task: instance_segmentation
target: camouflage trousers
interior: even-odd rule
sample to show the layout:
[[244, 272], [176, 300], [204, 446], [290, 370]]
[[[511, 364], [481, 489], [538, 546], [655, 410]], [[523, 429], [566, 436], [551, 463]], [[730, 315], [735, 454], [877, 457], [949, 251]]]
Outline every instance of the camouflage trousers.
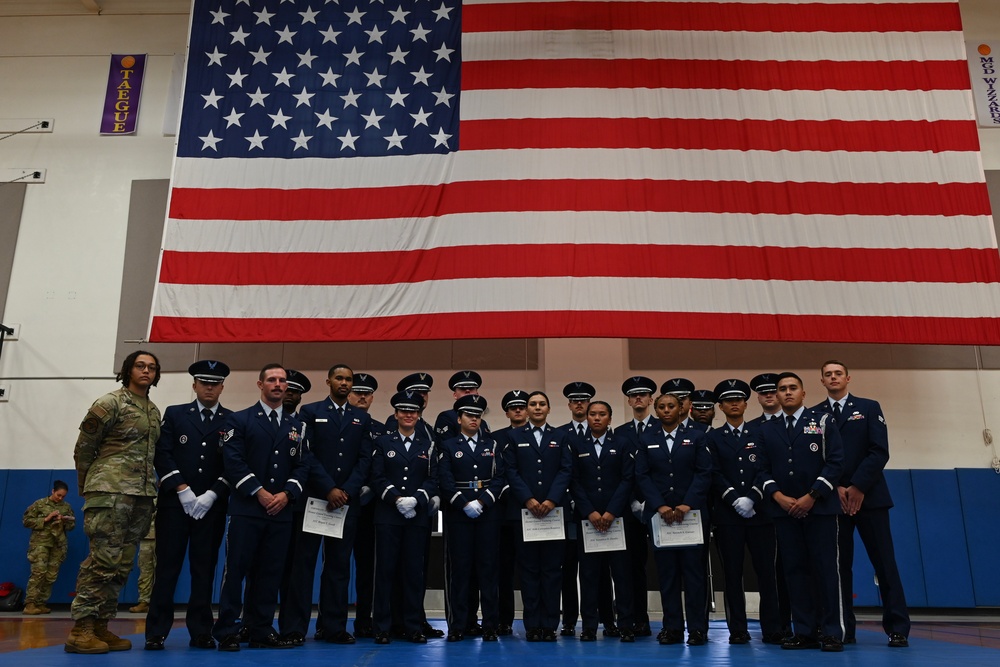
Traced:
[[75, 620], [91, 617], [110, 619], [116, 616], [120, 592], [132, 568], [138, 544], [150, 528], [154, 506], [152, 497], [92, 493], [87, 495], [84, 507], [84, 530], [89, 540], [89, 554], [80, 567], [76, 587], [76, 594], [71, 607], [71, 616]]
[[27, 558], [30, 564], [30, 574], [26, 588], [25, 604], [44, 605], [51, 596], [52, 587], [58, 576], [60, 567], [67, 555], [67, 546], [39, 546], [28, 549]]
[[141, 603], [149, 603], [154, 581], [154, 574], [156, 567], [155, 539], [142, 539], [139, 545], [138, 568], [139, 566], [138, 589], [138, 601]]

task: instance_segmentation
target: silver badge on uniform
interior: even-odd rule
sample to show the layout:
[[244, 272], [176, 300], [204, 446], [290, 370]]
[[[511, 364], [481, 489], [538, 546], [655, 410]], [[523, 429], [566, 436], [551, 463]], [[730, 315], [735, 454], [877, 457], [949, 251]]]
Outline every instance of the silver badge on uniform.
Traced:
[[455, 455], [455, 458], [461, 458], [463, 457], [463, 453], [462, 451], [458, 451]]
[[395, 457], [396, 453], [395, 451], [391, 450], [388, 453], [387, 451], [387, 456], [388, 458], [392, 458]]
[[757, 458], [756, 454], [750, 454], [748, 457], [749, 461], [752, 462], [756, 462]]
[[180, 435], [179, 440], [180, 444], [186, 444], [189, 438], [185, 435]]
[[813, 452], [817, 452], [819, 449], [819, 445], [816, 443], [811, 443], [810, 446], [810, 450]]
[[297, 450], [296, 447], [291, 447], [289, 451], [289, 455], [292, 457], [294, 457], [296, 453]]

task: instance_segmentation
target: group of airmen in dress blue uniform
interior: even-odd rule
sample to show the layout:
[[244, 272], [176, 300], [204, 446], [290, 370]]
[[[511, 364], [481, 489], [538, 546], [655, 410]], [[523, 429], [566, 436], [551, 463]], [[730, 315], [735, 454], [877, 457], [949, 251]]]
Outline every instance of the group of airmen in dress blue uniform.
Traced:
[[[888, 459], [887, 424], [877, 402], [850, 395], [848, 367], [834, 360], [820, 369], [828, 399], [808, 409], [801, 377], [791, 372], [720, 381], [713, 391], [699, 390], [683, 377], [659, 385], [643, 375], [626, 379], [621, 387], [633, 415], [612, 430], [613, 408], [586, 382], [572, 382], [563, 389], [573, 419], [562, 427], [549, 424], [550, 398], [542, 391], [509, 390], [499, 403], [510, 425], [490, 431], [480, 373], [460, 370], [448, 380], [456, 402], [430, 426], [422, 416], [434, 378], [423, 372], [400, 379], [386, 424], [368, 414], [378, 381], [341, 363], [329, 369], [325, 399], [298, 407], [312, 385], [304, 374], [269, 363], [259, 374], [260, 401], [237, 413], [220, 406], [228, 366], [208, 359], [191, 365], [195, 402], [166, 408], [155, 458], [159, 498], [156, 578], [146, 626], [146, 650], [162, 650], [172, 624], [174, 590], [187, 553], [192, 575], [186, 620], [191, 646], [204, 649], [287, 648], [304, 645], [312, 610], [314, 573], [321, 548], [323, 555], [315, 639], [341, 645], [372, 637], [378, 645], [400, 638], [417, 644], [446, 634], [428, 624], [424, 608], [431, 534], [438, 511], [444, 512], [447, 642], [478, 636], [489, 643], [514, 632], [514, 566], [520, 586], [526, 641], [544, 643], [575, 635], [576, 616], [582, 617], [581, 641], [596, 641], [598, 628], [625, 643], [651, 634], [646, 591], [651, 531], [701, 518], [701, 544], [652, 549], [663, 610], [660, 644], [706, 644], [710, 603], [709, 544], [714, 540], [722, 566], [730, 645], [750, 643], [743, 578], [744, 554], [749, 552], [760, 594], [761, 641], [788, 649], [840, 651], [855, 640], [851, 574], [854, 530], [859, 532], [876, 571], [884, 604], [883, 626], [892, 647], [908, 646], [909, 618], [892, 547], [888, 510], [892, 505], [882, 471]], [[323, 502], [326, 511], [344, 512], [340, 538], [302, 530], [307, 502]], [[564, 542], [524, 540], [522, 523], [564, 516]], [[607, 533], [613, 526], [623, 530], [625, 549], [587, 552], [583, 533]], [[223, 534], [226, 538], [225, 567], [217, 619], [211, 609], [213, 575]], [[355, 562], [357, 605], [352, 635], [347, 628], [351, 558]], [[748, 422], [743, 417], [755, 392], [764, 414]], [[713, 427], [716, 404], [725, 420]]]

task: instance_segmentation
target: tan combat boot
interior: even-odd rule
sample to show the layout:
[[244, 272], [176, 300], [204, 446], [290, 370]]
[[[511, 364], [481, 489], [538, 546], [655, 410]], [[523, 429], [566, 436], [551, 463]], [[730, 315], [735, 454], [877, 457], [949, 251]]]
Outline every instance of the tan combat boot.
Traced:
[[118, 636], [108, 629], [108, 619], [96, 619], [94, 623], [94, 636], [101, 641], [106, 643], [109, 651], [126, 651], [132, 649], [132, 644], [130, 640], [122, 638]]
[[42, 614], [48, 614], [52, 613], [52, 611], [47, 605], [43, 604], [37, 604], [36, 606], [40, 609]]
[[140, 601], [136, 605], [129, 608], [129, 612], [134, 613], [147, 613], [149, 609], [148, 603]]
[[104, 654], [110, 651], [108, 644], [95, 637], [94, 630], [95, 617], [88, 617], [77, 620], [64, 646], [64, 650], [69, 653], [88, 654]]
[[44, 609], [41, 606], [37, 605], [33, 602], [28, 602], [23, 609], [22, 613], [26, 615], [40, 615], [46, 613]]

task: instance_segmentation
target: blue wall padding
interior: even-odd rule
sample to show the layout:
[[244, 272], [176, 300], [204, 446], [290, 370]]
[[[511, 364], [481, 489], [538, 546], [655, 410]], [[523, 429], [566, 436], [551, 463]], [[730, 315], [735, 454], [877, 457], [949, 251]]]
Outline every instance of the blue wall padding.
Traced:
[[945, 471], [933, 470], [911, 470], [915, 504], [918, 517], [919, 540], [923, 563], [928, 605], [932, 607], [971, 607], [975, 605], [975, 598], [960, 499], [957, 475], [954, 470]]
[[[913, 484], [910, 470], [886, 470], [885, 475], [895, 507], [889, 512], [896, 558], [908, 605], [912, 607], [928, 607], [926, 584], [924, 580], [924, 567], [919, 538], [920, 534], [915, 502]], [[952, 471], [933, 471], [946, 475]]]
[[966, 530], [966, 537], [975, 595], [975, 605], [980, 606], [1000, 606], [1000, 577], [997, 573], [997, 561], [1000, 554], [1000, 476], [991, 469], [957, 469], [962, 514]]
[[[886, 477], [896, 506], [890, 513], [897, 560], [910, 607], [955, 607], [1000, 606], [1000, 578], [995, 575], [995, 564], [1000, 547], [1000, 476], [988, 469], [966, 469], [958, 470], [886, 470]], [[52, 603], [69, 603], [78, 568], [87, 553], [87, 541], [83, 529], [82, 499], [76, 493], [75, 470], [8, 470], [0, 469], [0, 581], [12, 581], [23, 588], [30, 570], [25, 556], [30, 532], [22, 526], [21, 517], [28, 504], [49, 494], [55, 479], [65, 480], [71, 489], [67, 498], [77, 515], [77, 528], [69, 536], [69, 554], [53, 590]], [[860, 539], [855, 539], [855, 606], [876, 606], [880, 603], [872, 569]], [[137, 570], [133, 570], [122, 593], [121, 602], [133, 605], [137, 598]], [[175, 598], [178, 603], [186, 603], [190, 581], [186, 565], [179, 580]], [[223, 543], [217, 570], [213, 598], [217, 603], [225, 555]], [[318, 601], [319, 591], [317, 567], [314, 601]], [[353, 565], [350, 601], [354, 602]]]

